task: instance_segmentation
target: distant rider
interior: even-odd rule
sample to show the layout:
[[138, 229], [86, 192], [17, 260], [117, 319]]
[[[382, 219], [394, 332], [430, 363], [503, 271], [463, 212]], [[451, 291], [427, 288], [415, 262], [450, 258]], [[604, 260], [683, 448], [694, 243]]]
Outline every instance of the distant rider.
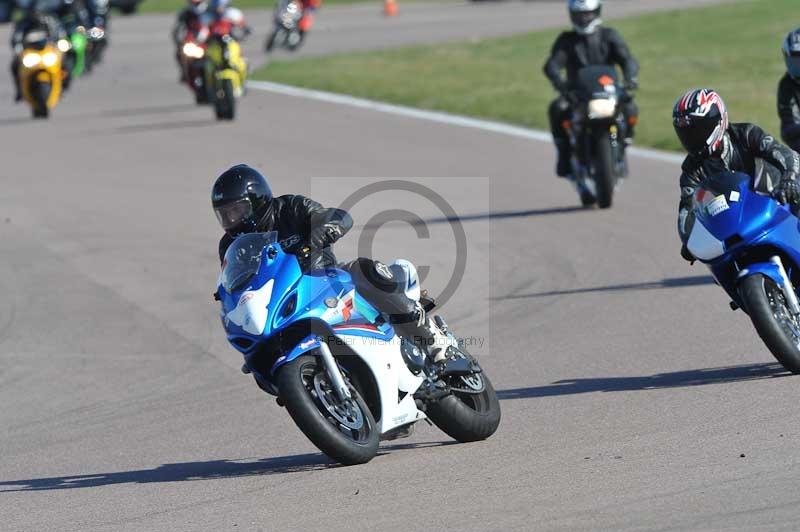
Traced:
[[779, 202], [796, 206], [800, 205], [800, 185], [797, 181], [800, 170], [800, 157], [795, 151], [780, 143], [756, 125], [747, 123], [729, 124], [727, 109], [720, 95], [714, 90], [705, 88], [689, 90], [676, 103], [673, 110], [673, 125], [679, 140], [688, 154], [683, 163], [680, 179], [680, 195], [678, 228], [683, 244], [681, 252], [684, 259], [691, 261], [695, 260], [686, 246], [691, 220], [693, 196], [696, 189], [706, 177], [725, 171], [740, 172], [756, 177], [757, 159], [761, 160], [775, 171], [758, 176], [753, 183], [753, 189], [771, 196]]
[[[581, 68], [598, 65], [621, 66], [624, 76], [626, 89], [633, 90], [638, 86], [637, 79], [639, 67], [620, 34], [615, 30], [602, 24], [601, 13], [603, 0], [568, 0], [568, 8], [574, 30], [561, 33], [553, 45], [550, 56], [544, 66], [544, 72], [560, 96], [550, 104], [548, 112], [551, 130], [558, 153], [556, 173], [561, 177], [568, 177], [571, 172], [571, 148], [568, 134], [562, 124], [571, 118], [572, 112], [571, 92], [575, 87], [578, 72]], [[630, 97], [624, 104], [623, 111], [628, 122], [627, 141], [633, 138], [633, 130], [638, 118], [638, 109]], [[562, 70], [566, 70], [566, 80], [562, 76]]]
[[322, 0], [301, 0], [303, 11], [303, 15], [298, 23], [298, 27], [301, 32], [305, 33], [309, 31], [313, 25], [315, 11], [321, 6]]
[[33, 0], [17, 0], [17, 6], [22, 12], [22, 16], [15, 25], [11, 37], [12, 59], [10, 67], [15, 87], [14, 101], [18, 102], [22, 100], [22, 96], [19, 77], [20, 54], [24, 48], [25, 36], [34, 31], [44, 31], [52, 42], [56, 42], [61, 39], [66, 39], [68, 36], [64, 27], [60, 20], [59, 7], [63, 6], [63, 2], [48, 2], [46, 6], [55, 8], [49, 11], [44, 9], [44, 3]]
[[781, 136], [784, 142], [796, 151], [800, 151], [800, 29], [796, 29], [788, 34], [783, 44], [782, 48], [786, 69], [786, 73], [779, 82], [777, 98], [777, 105], [781, 126]]
[[212, 188], [212, 206], [225, 233], [219, 242], [219, 255], [221, 263], [228, 248], [237, 236], [247, 233], [277, 231], [280, 244], [284, 251], [298, 256], [304, 272], [339, 267], [350, 273], [361, 294], [380, 310], [391, 316], [393, 324], [399, 333], [428, 347], [432, 356], [438, 355], [436, 346], [446, 346], [446, 337], [420, 307], [399, 291], [389, 268], [380, 262], [365, 258], [360, 258], [346, 265], [338, 265], [331, 246], [352, 228], [352, 219], [346, 211], [335, 208], [325, 208], [319, 203], [301, 195], [286, 195], [274, 197], [264, 176], [256, 170], [246, 165], [236, 165], [219, 176]]
[[193, 34], [195, 39], [205, 43], [213, 26], [222, 27], [237, 41], [241, 41], [251, 32], [250, 28], [246, 25], [243, 13], [238, 9], [230, 6], [230, 0], [188, 0], [187, 6], [179, 12], [172, 36], [176, 47], [175, 57], [180, 69], [180, 83], [185, 81], [182, 63], [182, 46], [188, 35]]

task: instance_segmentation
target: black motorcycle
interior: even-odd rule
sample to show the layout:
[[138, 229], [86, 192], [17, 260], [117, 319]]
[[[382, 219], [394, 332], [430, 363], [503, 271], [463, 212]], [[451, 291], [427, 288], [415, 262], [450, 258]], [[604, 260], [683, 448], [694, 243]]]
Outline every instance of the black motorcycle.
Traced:
[[571, 93], [573, 117], [568, 129], [573, 150], [572, 164], [574, 181], [584, 207], [597, 203], [600, 208], [609, 208], [612, 204], [614, 191], [628, 172], [625, 154], [626, 122], [621, 105], [630, 99], [620, 81], [616, 69], [608, 66], [590, 66], [579, 70], [576, 90]]
[[274, 13], [274, 27], [272, 32], [266, 41], [265, 48], [266, 52], [271, 52], [276, 46], [285, 48], [290, 51], [295, 51], [303, 43], [305, 36], [305, 32], [298, 26], [304, 14], [304, 10], [301, 2], [297, 0], [280, 0], [277, 4]]

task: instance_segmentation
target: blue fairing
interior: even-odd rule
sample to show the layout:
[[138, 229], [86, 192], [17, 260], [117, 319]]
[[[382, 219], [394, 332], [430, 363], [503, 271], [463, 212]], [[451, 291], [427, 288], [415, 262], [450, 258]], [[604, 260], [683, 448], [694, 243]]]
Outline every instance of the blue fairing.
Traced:
[[695, 224], [701, 224], [711, 236], [721, 242], [722, 255], [705, 261], [715, 278], [734, 300], [739, 303], [738, 285], [742, 278], [755, 274], [763, 274], [782, 284], [783, 278], [777, 265], [769, 261], [769, 255], [779, 255], [791, 280], [800, 262], [800, 233], [797, 219], [789, 209], [767, 196], [761, 195], [751, 190], [749, 176], [739, 173], [724, 173], [710, 178], [696, 191], [694, 201]]
[[[351, 276], [343, 270], [331, 269], [303, 274], [295, 256], [284, 253], [273, 233], [242, 235], [228, 249], [218, 290], [222, 304], [221, 318], [231, 345], [242, 353], [252, 369], [251, 359], [260, 355], [259, 348], [275, 336], [298, 322], [322, 324], [330, 333], [363, 336], [387, 341], [395, 336], [393, 328], [379, 319], [380, 313], [356, 292]], [[306, 336], [287, 352], [278, 353], [267, 376], [262, 372], [259, 376], [269, 381], [277, 368], [304, 354], [320, 347], [315, 334]], [[247, 306], [247, 322], [237, 319], [242, 313], [240, 307]], [[265, 318], [261, 320], [250, 320], [250, 315]], [[264, 301], [265, 310], [258, 307], [260, 301]], [[245, 279], [240, 286], [234, 286], [240, 279]], [[236, 275], [225, 275], [233, 270]], [[266, 244], [259, 250], [261, 243]]]

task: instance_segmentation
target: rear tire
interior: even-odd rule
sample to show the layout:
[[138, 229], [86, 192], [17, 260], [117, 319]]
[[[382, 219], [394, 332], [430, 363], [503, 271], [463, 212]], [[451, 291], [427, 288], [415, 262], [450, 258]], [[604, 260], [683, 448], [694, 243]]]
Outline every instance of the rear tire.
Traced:
[[744, 279], [739, 286], [739, 291], [745, 307], [753, 324], [761, 339], [776, 359], [788, 370], [796, 374], [800, 373], [800, 324], [791, 318], [782, 290], [772, 279], [760, 274], [755, 274]]
[[616, 160], [614, 160], [611, 140], [608, 134], [604, 133], [595, 137], [595, 149], [596, 153], [595, 172], [595, 180], [597, 192], [597, 202], [599, 207], [604, 209], [612, 207], [614, 189], [616, 180], [615, 175]]
[[500, 404], [495, 391], [489, 379], [484, 372], [478, 374], [483, 381], [484, 385], [483, 391], [477, 394], [473, 394], [462, 392], [454, 392], [435, 402], [429, 404], [426, 411], [427, 415], [436, 426], [455, 440], [463, 443], [484, 440], [490, 437], [498, 428], [501, 418]]
[[338, 399], [330, 388], [324, 366], [316, 356], [304, 355], [285, 365], [278, 371], [277, 382], [281, 399], [294, 422], [315, 446], [332, 459], [344, 465], [352, 465], [366, 463], [376, 455], [380, 437], [379, 430], [373, 416], [358, 391], [352, 385], [350, 389], [353, 399], [348, 412], [356, 414], [350, 419], [351, 427], [345, 426], [330, 409], [331, 405], [339, 406], [333, 410], [341, 414], [341, 408], [346, 408]]
[[218, 120], [233, 120], [235, 116], [235, 97], [232, 80], [224, 79], [221, 84], [217, 87], [215, 97], [215, 112]]

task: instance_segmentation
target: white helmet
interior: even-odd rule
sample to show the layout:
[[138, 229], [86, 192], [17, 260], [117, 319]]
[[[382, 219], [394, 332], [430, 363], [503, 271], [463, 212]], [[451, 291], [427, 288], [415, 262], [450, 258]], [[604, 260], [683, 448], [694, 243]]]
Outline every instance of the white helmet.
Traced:
[[568, 0], [568, 8], [573, 26], [576, 32], [582, 35], [591, 34], [602, 24], [601, 14], [602, 6], [602, 0]]

